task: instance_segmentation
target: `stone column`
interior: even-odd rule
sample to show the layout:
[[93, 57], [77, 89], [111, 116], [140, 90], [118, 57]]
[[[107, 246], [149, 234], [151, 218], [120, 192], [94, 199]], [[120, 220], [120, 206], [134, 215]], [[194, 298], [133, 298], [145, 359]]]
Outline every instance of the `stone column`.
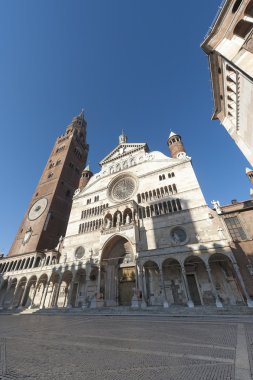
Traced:
[[25, 283], [23, 294], [22, 294], [20, 302], [18, 307], [21, 308], [22, 308], [23, 300], [24, 302], [25, 295], [27, 291], [29, 281], [27, 281], [26, 285]]
[[45, 284], [43, 294], [41, 299], [40, 306], [39, 308], [42, 309], [44, 308], [45, 301], [47, 294], [50, 283], [50, 281], [49, 281]]
[[163, 295], [163, 306], [164, 308], [168, 308], [170, 306], [168, 302], [166, 292], [164, 280], [162, 264], [160, 266], [159, 264], [160, 278], [161, 284]]
[[145, 270], [144, 266], [141, 266], [141, 275], [142, 291], [142, 299], [141, 306], [142, 308], [146, 308], [147, 306], [147, 299], [146, 282]]
[[101, 264], [99, 264], [98, 269], [98, 273], [97, 288], [97, 293], [96, 298], [99, 299], [100, 299], [100, 295], [101, 279]]
[[220, 300], [219, 299], [217, 291], [215, 285], [213, 281], [211, 270], [211, 268], [208, 264], [204, 264], [206, 265], [206, 271], [207, 271], [210, 283], [211, 283], [213, 296], [215, 297], [215, 301], [217, 309], [218, 308], [222, 308], [223, 306]]
[[[3, 308], [4, 301], [6, 297], [6, 296], [8, 293], [11, 287], [12, 281], [10, 280], [7, 286], [5, 294], [3, 294], [0, 304], [0, 310], [4, 309]], [[3, 281], [3, 285], [0, 289], [1, 291], [3, 286], [4, 286], [4, 282]]]
[[137, 258], [135, 258], [135, 287], [131, 301], [131, 307], [136, 308], [140, 307], [139, 306], [139, 299], [138, 295], [139, 291], [138, 280], [138, 273], [137, 262]]
[[193, 308], [194, 306], [194, 304], [191, 298], [188, 282], [187, 280], [185, 268], [183, 263], [180, 263], [181, 267], [182, 274], [184, 286], [185, 288], [185, 292], [187, 299], [187, 304], [189, 308]]
[[34, 291], [32, 296], [32, 300], [30, 305], [29, 308], [33, 308], [34, 305], [34, 301], [36, 296], [37, 290], [39, 286], [39, 282], [37, 285], [35, 282], [34, 287]]
[[14, 302], [15, 298], [16, 295], [19, 288], [18, 283], [17, 283], [13, 293], [13, 296], [8, 309], [12, 309], [13, 307]]
[[61, 287], [63, 275], [62, 273], [59, 277], [59, 280], [57, 284], [58, 284], [58, 289], [57, 287], [56, 295], [54, 303], [56, 304], [53, 306], [57, 308], [58, 306], [58, 299]]
[[235, 262], [232, 261], [232, 264], [237, 276], [243, 291], [244, 295], [246, 298], [247, 302], [247, 306], [251, 308], [253, 307], [253, 302], [249, 296], [248, 292], [247, 291], [242, 277], [238, 266]]
[[68, 288], [67, 301], [67, 308], [72, 308], [71, 302], [71, 298], [74, 284], [74, 275], [70, 283], [69, 284]]

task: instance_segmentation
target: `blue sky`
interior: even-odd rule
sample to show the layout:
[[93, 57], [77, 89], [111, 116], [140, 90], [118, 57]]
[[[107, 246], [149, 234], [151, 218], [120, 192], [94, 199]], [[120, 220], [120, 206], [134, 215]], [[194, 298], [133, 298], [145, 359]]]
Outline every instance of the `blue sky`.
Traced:
[[89, 162], [94, 172], [100, 170], [97, 163], [117, 145], [118, 137], [123, 127], [131, 142], [147, 142], [151, 150], [159, 150], [167, 154], [166, 140], [171, 129], [181, 134], [188, 154], [191, 158], [208, 205], [212, 199], [218, 199], [224, 205], [232, 199], [244, 200], [249, 198], [250, 185], [244, 170], [249, 164], [219, 122], [210, 120], [213, 108], [207, 59], [199, 47], [220, 5], [220, 0], [205, 1], [201, 0], [177, 2], [166, 0], [23, 0], [10, 0], [0, 2], [0, 124], [1, 128], [0, 151], [1, 156], [0, 219], [0, 249], [7, 254], [57, 136], [61, 134], [72, 118], [84, 107], [88, 126], [88, 142], [90, 146]]

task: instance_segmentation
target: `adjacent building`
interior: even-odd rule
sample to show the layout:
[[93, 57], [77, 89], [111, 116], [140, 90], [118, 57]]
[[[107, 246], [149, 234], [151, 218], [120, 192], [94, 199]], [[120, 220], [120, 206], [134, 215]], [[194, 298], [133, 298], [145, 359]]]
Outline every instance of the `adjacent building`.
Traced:
[[214, 104], [213, 119], [219, 119], [251, 165], [253, 165], [253, 99], [253, 0], [227, 0], [222, 3], [220, 11], [201, 46], [208, 56], [211, 78]]

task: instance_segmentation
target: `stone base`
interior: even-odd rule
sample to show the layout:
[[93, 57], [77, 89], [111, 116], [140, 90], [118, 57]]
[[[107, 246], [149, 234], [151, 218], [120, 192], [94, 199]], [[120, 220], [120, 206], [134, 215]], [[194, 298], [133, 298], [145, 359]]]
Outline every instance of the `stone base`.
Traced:
[[250, 299], [247, 300], [247, 305], [249, 308], [253, 308], [253, 301]]
[[146, 302], [144, 301], [146, 300], [142, 300], [141, 303], [141, 308], [146, 308], [147, 306]]
[[94, 298], [94, 299], [91, 300], [90, 308], [100, 308], [104, 306], [104, 300]]
[[163, 307], [165, 308], [169, 308], [170, 307], [170, 303], [169, 305], [168, 301], [165, 300], [163, 303]]
[[187, 304], [188, 307], [190, 308], [194, 308], [194, 303], [192, 301], [188, 301]]
[[216, 307], [219, 308], [223, 308], [223, 305], [217, 298], [216, 303]]
[[132, 298], [131, 303], [131, 307], [134, 308], [139, 308], [139, 303], [138, 299], [136, 295], [135, 294]]

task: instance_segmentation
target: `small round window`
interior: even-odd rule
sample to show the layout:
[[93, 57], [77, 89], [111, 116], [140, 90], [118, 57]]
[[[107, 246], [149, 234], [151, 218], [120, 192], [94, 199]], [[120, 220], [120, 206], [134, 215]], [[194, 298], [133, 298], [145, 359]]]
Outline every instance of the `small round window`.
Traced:
[[184, 229], [183, 229], [179, 227], [174, 227], [176, 228], [172, 229], [171, 234], [170, 234], [172, 239], [175, 244], [181, 244], [185, 243], [187, 239], [187, 235]]
[[76, 249], [75, 253], [75, 257], [76, 259], [80, 259], [84, 256], [85, 250], [82, 246], [80, 246]]

